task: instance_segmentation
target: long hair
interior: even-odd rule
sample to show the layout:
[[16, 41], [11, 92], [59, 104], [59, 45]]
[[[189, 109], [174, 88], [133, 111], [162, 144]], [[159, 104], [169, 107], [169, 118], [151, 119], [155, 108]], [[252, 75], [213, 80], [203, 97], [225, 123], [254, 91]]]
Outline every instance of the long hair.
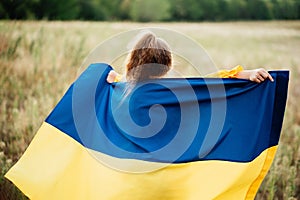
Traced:
[[145, 80], [153, 78], [159, 78], [163, 76], [171, 69], [172, 61], [172, 57], [171, 52], [169, 46], [166, 41], [158, 37], [151, 32], [146, 32], [137, 42], [134, 47], [130, 54], [129, 60], [126, 69], [126, 78], [128, 82], [136, 82]]

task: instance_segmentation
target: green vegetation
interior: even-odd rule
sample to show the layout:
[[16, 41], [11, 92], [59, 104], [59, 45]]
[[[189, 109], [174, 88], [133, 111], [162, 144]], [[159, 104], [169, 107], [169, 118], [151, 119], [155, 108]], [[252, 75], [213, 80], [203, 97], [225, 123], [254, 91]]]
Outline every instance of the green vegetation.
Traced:
[[[134, 23], [80, 22], [34, 22], [30, 21], [24, 22], [0, 21], [0, 199], [26, 199], [24, 195], [18, 191], [16, 187], [3, 177], [9, 168], [18, 160], [29, 144], [40, 125], [75, 78], [78, 70], [83, 60], [96, 45], [115, 34], [131, 29], [144, 27], [146, 24]], [[300, 199], [300, 111], [299, 102], [300, 92], [299, 88], [300, 82], [299, 78], [300, 74], [300, 21], [272, 21], [270, 22], [190, 23], [150, 23], [146, 26], [161, 27], [179, 31], [196, 40], [205, 48], [219, 68], [234, 67], [237, 63], [249, 68], [264, 67], [268, 69], [289, 69], [291, 73], [288, 101], [279, 148], [275, 160], [269, 173], [260, 188], [257, 199], [262, 200]]]
[[254, 20], [285, 19], [300, 19], [300, 0], [153, 0], [149, 1], [141, 0], [64, 0], [63, 2], [58, 0], [2, 0], [0, 3], [0, 19], [36, 19], [59, 20], [72, 20], [76, 19], [85, 20], [106, 20], [147, 21], [213, 21], [236, 20]]

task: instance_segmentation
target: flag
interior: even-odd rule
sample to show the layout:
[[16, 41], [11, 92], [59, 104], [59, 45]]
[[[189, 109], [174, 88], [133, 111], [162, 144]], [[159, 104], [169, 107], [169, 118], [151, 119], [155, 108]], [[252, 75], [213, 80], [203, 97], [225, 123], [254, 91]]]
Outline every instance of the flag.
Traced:
[[289, 75], [289, 71], [269, 71], [275, 82], [267, 80], [260, 84], [241, 79], [199, 78], [165, 78], [141, 81], [133, 86], [123, 82], [108, 84], [105, 79], [112, 67], [103, 63], [96, 63], [89, 66], [70, 87], [57, 105], [43, 123], [28, 148], [18, 162], [4, 175], [25, 193], [30, 199], [167, 199], [253, 199], [273, 160], [278, 146], [286, 102]]

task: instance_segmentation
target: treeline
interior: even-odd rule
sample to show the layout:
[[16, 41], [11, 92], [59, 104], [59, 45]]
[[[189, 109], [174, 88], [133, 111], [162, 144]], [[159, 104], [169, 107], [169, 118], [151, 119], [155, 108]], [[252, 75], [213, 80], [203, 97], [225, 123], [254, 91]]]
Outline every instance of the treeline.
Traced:
[[300, 19], [300, 0], [0, 0], [0, 19], [20, 19], [53, 20], [115, 20], [139, 21], [143, 22], [152, 21], [214, 21], [237, 20], [258, 20], [281, 19]]

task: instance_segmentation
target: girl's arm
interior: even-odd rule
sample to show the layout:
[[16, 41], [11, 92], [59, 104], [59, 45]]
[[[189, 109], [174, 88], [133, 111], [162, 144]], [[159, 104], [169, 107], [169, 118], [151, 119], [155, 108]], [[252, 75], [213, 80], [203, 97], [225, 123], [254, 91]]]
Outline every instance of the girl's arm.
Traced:
[[241, 71], [236, 74], [236, 78], [248, 79], [255, 82], [260, 83], [266, 80], [267, 79], [271, 80], [272, 82], [274, 81], [271, 75], [265, 69], [261, 68], [257, 69], [251, 70], [245, 70]]
[[210, 77], [229, 78], [236, 78], [247, 79], [258, 83], [262, 82], [267, 79], [273, 80], [272, 76], [266, 70], [262, 68], [251, 70], [244, 70], [242, 66], [239, 65], [230, 70], [221, 70], [215, 73], [209, 74], [204, 77]]
[[108, 83], [119, 82], [120, 80], [121, 79], [119, 74], [113, 70], [111, 70], [108, 75], [106, 80], [107, 80]]

